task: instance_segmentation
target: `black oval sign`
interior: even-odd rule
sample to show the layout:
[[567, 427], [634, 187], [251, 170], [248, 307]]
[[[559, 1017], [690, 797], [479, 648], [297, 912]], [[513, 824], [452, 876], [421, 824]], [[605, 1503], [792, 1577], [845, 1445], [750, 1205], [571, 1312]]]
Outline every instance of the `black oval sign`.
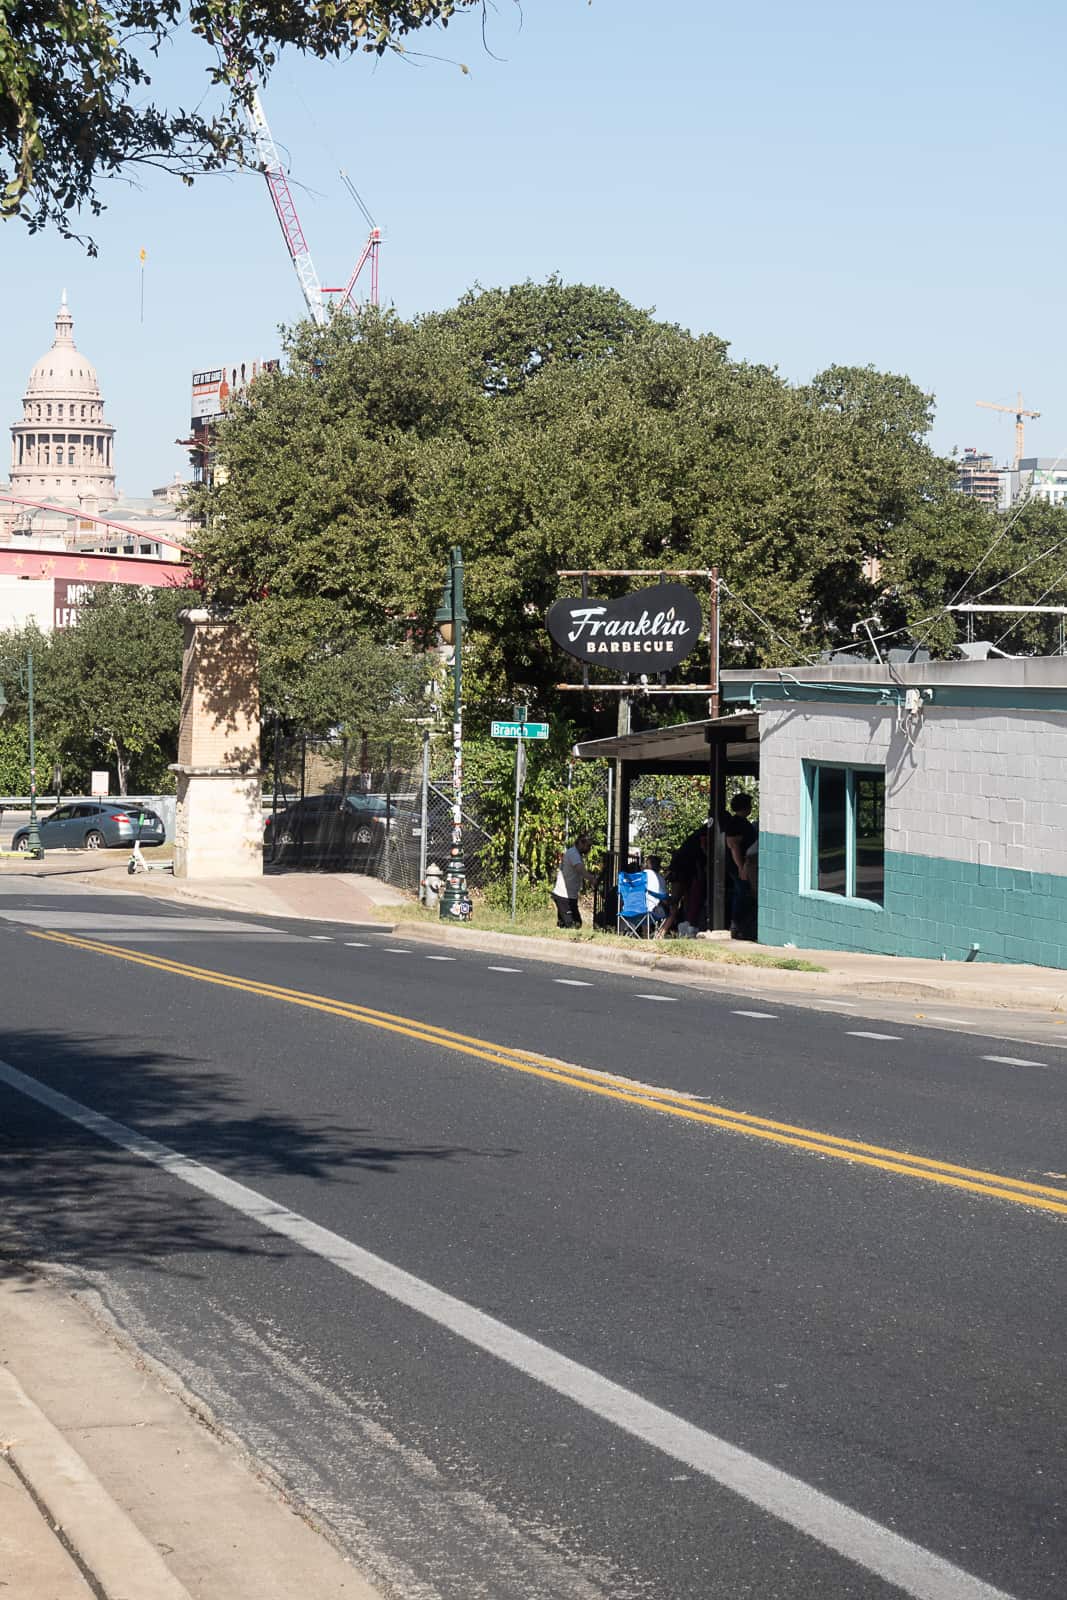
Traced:
[[556, 601], [547, 612], [546, 625], [551, 638], [562, 649], [586, 664], [612, 668], [623, 675], [667, 671], [691, 652], [698, 643], [703, 620], [701, 602], [693, 592], [681, 584], [661, 584], [612, 600], [573, 597]]

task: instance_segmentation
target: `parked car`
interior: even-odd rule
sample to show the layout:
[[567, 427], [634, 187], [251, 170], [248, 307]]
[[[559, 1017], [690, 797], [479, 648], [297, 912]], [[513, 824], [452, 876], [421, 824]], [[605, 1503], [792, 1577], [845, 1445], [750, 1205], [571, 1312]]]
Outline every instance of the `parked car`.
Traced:
[[359, 870], [372, 867], [380, 860], [389, 842], [418, 838], [421, 823], [411, 795], [390, 796], [361, 792], [329, 793], [294, 801], [265, 820], [263, 840], [266, 857], [282, 864], [313, 863], [347, 865]]
[[[62, 805], [37, 821], [43, 849], [81, 848], [94, 849], [131, 847], [136, 837], [144, 848], [165, 843], [165, 825], [157, 813], [149, 809], [102, 801], [79, 801]], [[29, 849], [29, 828], [26, 824], [14, 833], [11, 846], [16, 852]]]

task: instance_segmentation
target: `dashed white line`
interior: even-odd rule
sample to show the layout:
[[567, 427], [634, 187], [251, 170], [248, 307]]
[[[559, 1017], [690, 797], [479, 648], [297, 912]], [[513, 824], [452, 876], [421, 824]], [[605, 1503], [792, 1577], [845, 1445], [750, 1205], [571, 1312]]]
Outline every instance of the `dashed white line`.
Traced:
[[993, 1063], [1024, 1067], [1041, 1067], [1047, 1064], [1043, 1062], [1026, 1059], [1000, 1055], [989, 1054], [982, 1057], [982, 1059]]
[[553, 979], [555, 983], [567, 986], [584, 987], [592, 987], [591, 983], [583, 980], [561, 979]]
[[454, 962], [457, 958], [452, 957], [445, 955], [430, 955], [425, 958], [431, 961], [446, 962]]
[[638, 993], [634, 997], [662, 1003], [677, 1003], [678, 997], [658, 994]]
[[410, 949], [406, 947], [384, 947], [387, 953], [392, 953], [407, 954], [412, 953]]
[[901, 1036], [897, 1036], [879, 1032], [860, 1030], [848, 1030], [849, 1036], [864, 1038], [879, 1041], [894, 1041], [899, 1042]]
[[311, 942], [333, 942], [332, 936], [308, 936]]
[[366, 942], [358, 941], [346, 941], [346, 948], [364, 948], [368, 947]]
[[505, 973], [520, 973], [522, 969], [506, 966], [492, 965], [488, 965], [486, 970]]
[[743, 1017], [756, 1019], [777, 1020], [777, 1014], [767, 1013], [759, 1011], [747, 1010], [733, 1010], [732, 1014]]

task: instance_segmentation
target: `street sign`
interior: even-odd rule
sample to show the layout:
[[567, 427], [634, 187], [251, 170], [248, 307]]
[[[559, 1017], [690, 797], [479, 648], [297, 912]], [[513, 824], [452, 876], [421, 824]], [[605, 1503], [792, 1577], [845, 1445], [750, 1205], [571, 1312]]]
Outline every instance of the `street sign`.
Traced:
[[549, 724], [544, 722], [493, 721], [491, 725], [491, 736], [495, 738], [508, 739], [547, 740], [549, 736]]

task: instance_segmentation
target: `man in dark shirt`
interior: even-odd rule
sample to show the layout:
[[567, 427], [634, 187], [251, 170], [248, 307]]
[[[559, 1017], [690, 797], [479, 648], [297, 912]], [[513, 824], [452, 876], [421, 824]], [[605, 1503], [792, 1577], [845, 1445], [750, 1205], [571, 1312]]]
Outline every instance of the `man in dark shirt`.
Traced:
[[731, 933], [734, 938], [753, 938], [755, 931], [755, 905], [752, 890], [741, 874], [746, 855], [757, 837], [757, 829], [751, 820], [752, 800], [750, 795], [742, 791], [733, 796], [724, 825], [727, 853], [726, 861]]

